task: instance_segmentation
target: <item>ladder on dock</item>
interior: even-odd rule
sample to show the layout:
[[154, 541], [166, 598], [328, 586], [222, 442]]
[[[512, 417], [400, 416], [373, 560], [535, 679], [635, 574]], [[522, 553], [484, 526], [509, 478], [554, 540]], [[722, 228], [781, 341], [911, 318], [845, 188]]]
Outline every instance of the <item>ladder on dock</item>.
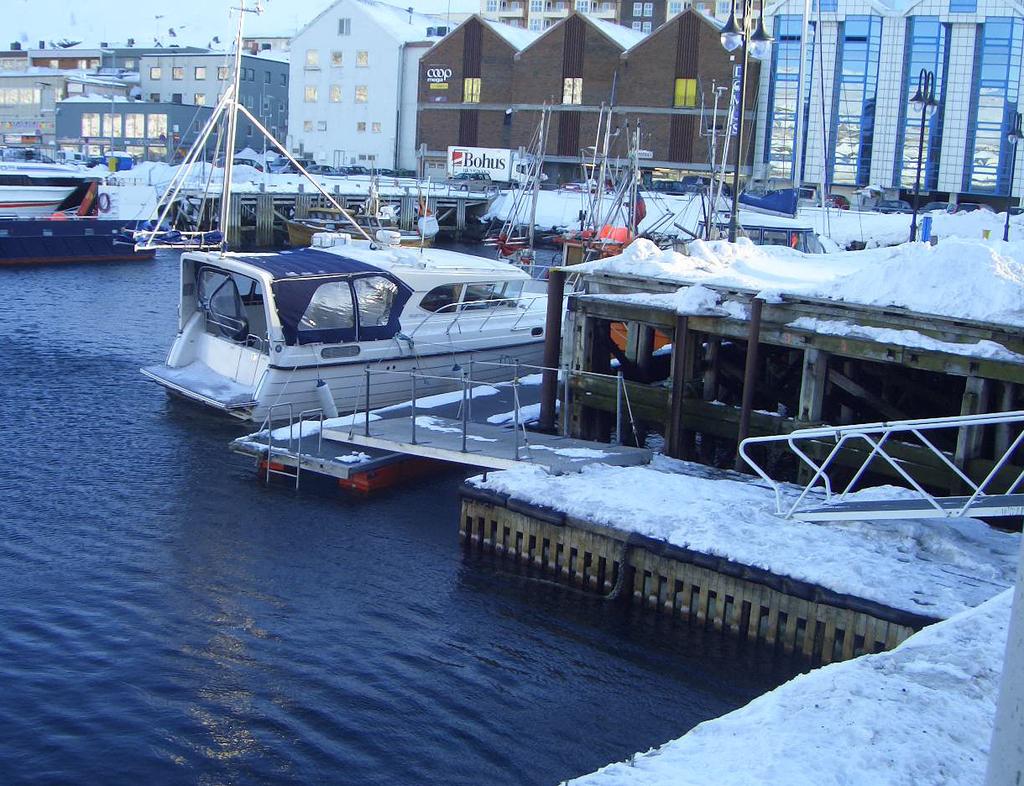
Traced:
[[[795, 430], [789, 434], [747, 438], [739, 445], [739, 453], [748, 466], [774, 490], [777, 515], [805, 521], [958, 518], [973, 516], [992, 517], [1024, 515], [1024, 494], [1018, 491], [1024, 476], [1024, 469], [998, 491], [995, 480], [1024, 440], [1024, 410], [998, 413], [896, 421], [843, 426], [823, 426]], [[935, 432], [986, 428], [993, 425], [1011, 431], [1016, 427], [1018, 432], [980, 482], [973, 481], [949, 454], [936, 445]], [[941, 465], [949, 470], [951, 481], [966, 490], [967, 494], [943, 496], [929, 492], [913, 475], [908, 463], [890, 451], [889, 445], [904, 443], [911, 439], [938, 458]], [[791, 502], [783, 484], [773, 479], [750, 453], [751, 446], [782, 446], [796, 457], [810, 478]], [[883, 462], [905, 481], [915, 493], [904, 498], [878, 500], [849, 499], [850, 495], [874, 461]], [[841, 452], [857, 443], [868, 448], [865, 456], [841, 490], [833, 487], [833, 475]], [[816, 460], [811, 454], [823, 450], [826, 455]]]

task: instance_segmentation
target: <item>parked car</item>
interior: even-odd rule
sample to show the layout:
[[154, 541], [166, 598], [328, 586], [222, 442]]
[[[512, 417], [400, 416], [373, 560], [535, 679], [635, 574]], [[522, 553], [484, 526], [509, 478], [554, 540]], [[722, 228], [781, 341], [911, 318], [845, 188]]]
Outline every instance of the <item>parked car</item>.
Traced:
[[492, 181], [489, 174], [477, 172], [461, 172], [447, 179], [448, 184], [452, 186], [456, 186], [464, 190], [468, 190], [473, 187], [481, 188], [485, 188], [491, 185]]
[[873, 209], [877, 212], [885, 214], [902, 213], [912, 213], [912, 206], [905, 200], [894, 199], [892, 200], [881, 200], [876, 203]]
[[939, 211], [948, 213], [953, 212], [953, 207], [947, 202], [933, 201], [927, 203], [920, 208], [920, 212], [934, 212]]
[[313, 165], [305, 167], [310, 174], [314, 174], [326, 176], [338, 176], [342, 174], [339, 170], [332, 166], [320, 164], [313, 164]]
[[234, 166], [248, 166], [253, 168], [260, 172], [264, 172], [264, 165], [261, 163], [253, 159], [243, 158], [234, 158], [232, 162]]
[[353, 175], [367, 175], [371, 174], [369, 169], [363, 166], [359, 165], [352, 165], [345, 167], [346, 171], [347, 169], [346, 174]]
[[846, 210], [850, 210], [850, 201], [846, 196], [839, 194], [829, 194], [826, 199], [826, 205], [834, 209]]
[[983, 203], [969, 202], [957, 203], [955, 213], [962, 213], [980, 211], [994, 213], [995, 211], [990, 205]]

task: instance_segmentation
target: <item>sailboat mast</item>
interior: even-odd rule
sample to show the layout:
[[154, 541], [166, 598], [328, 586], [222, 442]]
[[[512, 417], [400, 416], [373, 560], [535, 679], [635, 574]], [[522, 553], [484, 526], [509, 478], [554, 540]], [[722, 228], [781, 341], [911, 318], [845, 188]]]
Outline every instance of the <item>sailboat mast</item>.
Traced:
[[529, 232], [529, 248], [531, 252], [531, 259], [535, 243], [535, 236], [536, 218], [540, 186], [547, 141], [548, 129], [550, 114], [550, 109], [546, 104], [542, 112], [537, 159], [534, 173], [534, 177]]
[[[794, 136], [792, 170], [791, 174], [793, 187], [799, 189], [802, 183], [802, 164], [805, 152], [804, 138], [806, 81], [808, 77], [806, 59], [809, 28], [809, 20], [811, 12], [811, 0], [804, 0], [801, 28], [797, 87], [796, 114], [794, 125]], [[779, 39], [779, 34], [777, 30], [775, 34]], [[809, 94], [806, 99], [809, 103]]]
[[227, 247], [228, 224], [230, 212], [230, 191], [233, 167], [233, 157], [237, 131], [238, 99], [240, 87], [243, 27], [244, 14], [248, 11], [243, 0], [238, 8], [239, 16], [235, 44], [234, 68], [231, 95], [228, 108], [227, 127], [222, 193], [221, 198], [221, 218], [220, 227], [223, 235], [222, 244], [222, 249]]

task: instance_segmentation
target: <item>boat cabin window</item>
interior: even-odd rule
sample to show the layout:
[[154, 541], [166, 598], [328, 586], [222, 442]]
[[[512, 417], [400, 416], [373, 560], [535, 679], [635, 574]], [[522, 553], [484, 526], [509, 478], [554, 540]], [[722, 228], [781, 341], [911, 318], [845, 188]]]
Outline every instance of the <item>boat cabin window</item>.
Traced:
[[297, 328], [298, 332], [340, 329], [353, 329], [355, 325], [355, 309], [348, 281], [336, 281], [323, 284], [317, 288], [300, 320]]
[[502, 281], [504, 282], [467, 284], [465, 294], [463, 298], [463, 309], [470, 309], [491, 308], [499, 306], [515, 307], [517, 298], [521, 296], [523, 288], [523, 282], [519, 281]]
[[766, 229], [763, 230], [762, 245], [786, 246], [796, 248], [799, 238], [796, 232], [792, 232], [782, 229]]
[[434, 288], [424, 295], [419, 306], [427, 311], [436, 312], [443, 310], [451, 312], [453, 310], [452, 306], [459, 302], [462, 284], [446, 284]]
[[356, 278], [353, 283], [359, 314], [359, 322], [361, 327], [372, 327], [385, 326], [389, 323], [392, 305], [398, 290], [397, 285], [389, 279], [379, 276]]
[[245, 308], [234, 280], [229, 274], [213, 269], [205, 268], [200, 271], [198, 293], [198, 303], [206, 315], [208, 329], [213, 333], [237, 341], [244, 341], [249, 333], [249, 324], [246, 314]]

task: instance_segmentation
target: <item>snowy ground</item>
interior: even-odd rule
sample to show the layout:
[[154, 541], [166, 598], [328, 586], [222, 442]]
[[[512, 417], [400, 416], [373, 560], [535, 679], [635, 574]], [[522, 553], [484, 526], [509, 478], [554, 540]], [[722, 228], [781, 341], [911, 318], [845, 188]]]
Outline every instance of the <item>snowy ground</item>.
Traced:
[[784, 784], [788, 786], [840, 786], [889, 784], [893, 786], [981, 786], [984, 778], [1013, 591], [1007, 590], [984, 604], [916, 633], [893, 651], [834, 664], [800, 676], [723, 717], [699, 725], [684, 736], [651, 751], [569, 782], [574, 786], [750, 786], [754, 784]]
[[[1024, 241], [1010, 242], [949, 238], [933, 246], [922, 243], [906, 243], [895, 247], [820, 255], [806, 254], [780, 246], [756, 246], [745, 240], [732, 244], [722, 241], [691, 243], [688, 255], [662, 250], [648, 240], [636, 240], [621, 255], [575, 267], [575, 271], [623, 273], [680, 284], [698, 284], [753, 289], [771, 301], [786, 293], [884, 307], [897, 306], [918, 312], [1018, 326], [1024, 325]], [[681, 305], [699, 301], [708, 308], [707, 290], [694, 294], [686, 286], [676, 296]], [[829, 324], [829, 332], [841, 331], [842, 324]]]
[[[943, 619], [987, 600], [1013, 583], [1019, 535], [999, 532], [976, 520], [870, 521], [806, 523], [778, 518], [773, 493], [744, 475], [718, 472], [657, 455], [649, 467], [590, 466], [579, 474], [553, 476], [538, 467], [526, 466], [470, 480], [474, 485], [559, 510], [573, 516], [709, 554], [925, 616]], [[910, 492], [888, 487], [851, 494], [854, 499], [894, 498]]]

